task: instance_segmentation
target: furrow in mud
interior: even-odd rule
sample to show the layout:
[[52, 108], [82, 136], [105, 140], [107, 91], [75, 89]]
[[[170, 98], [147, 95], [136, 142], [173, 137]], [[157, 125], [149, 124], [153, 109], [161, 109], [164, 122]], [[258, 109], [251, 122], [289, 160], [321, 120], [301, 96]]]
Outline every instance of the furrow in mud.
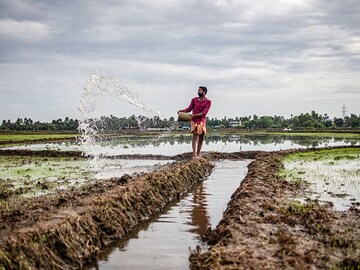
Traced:
[[[102, 181], [81, 189], [64, 191], [49, 195], [17, 202], [9, 202], [5, 200], [0, 208], [0, 269], [77, 269], [96, 257], [99, 250], [115, 239], [121, 238], [137, 224], [162, 210], [165, 204], [186, 191], [210, 174], [213, 166], [210, 162], [222, 159], [256, 159], [249, 166], [248, 174], [242, 184], [234, 193], [221, 221], [215, 230], [209, 231], [206, 237], [211, 248], [207, 251], [195, 250], [190, 257], [191, 269], [318, 269], [359, 267], [359, 257], [360, 213], [355, 209], [344, 212], [336, 212], [326, 205], [320, 205], [315, 202], [309, 202], [300, 210], [291, 206], [294, 198], [304, 192], [304, 188], [295, 183], [286, 182], [276, 174], [282, 165], [282, 156], [296, 152], [317, 151], [317, 149], [296, 149], [275, 152], [247, 151], [232, 153], [206, 152], [203, 159], [189, 159], [191, 154], [187, 153], [174, 156], [150, 155], [128, 155], [128, 159], [171, 159], [180, 161], [153, 172], [131, 177], [127, 175], [117, 178]], [[37, 151], [23, 150], [0, 150], [0, 155], [76, 157], [82, 157], [82, 152]], [[341, 147], [328, 147], [322, 150]]]
[[190, 257], [191, 269], [328, 269], [332, 268], [341, 269], [360, 269], [360, 214], [358, 210], [354, 209], [344, 212], [335, 212], [330, 205], [321, 205], [315, 201], [309, 201], [303, 204], [294, 203], [294, 199], [304, 192], [305, 188], [296, 183], [289, 183], [276, 174], [282, 166], [282, 156], [299, 151], [311, 151], [301, 149], [259, 154], [254, 162], [250, 164], [247, 176], [233, 195], [224, 214], [222, 219], [216, 229], [207, 233], [206, 237], [210, 247], [208, 251], [203, 251], [199, 248], [193, 251]]
[[186, 192], [196, 183], [202, 180], [210, 174], [213, 166], [208, 159], [194, 159], [172, 164], [169, 167], [130, 179], [123, 179], [122, 184], [114, 184], [100, 191], [96, 189], [93, 193], [83, 194], [78, 198], [64, 195], [54, 198], [52, 202], [46, 205], [46, 199], [40, 199], [38, 205], [35, 199], [23, 209], [19, 208], [15, 216], [2, 213], [2, 218], [8, 216], [8, 220], [2, 220], [0, 247], [0, 269], [79, 269], [88, 261], [95, 258], [99, 250], [115, 239], [121, 238], [137, 224], [158, 212], [164, 207], [166, 203]]

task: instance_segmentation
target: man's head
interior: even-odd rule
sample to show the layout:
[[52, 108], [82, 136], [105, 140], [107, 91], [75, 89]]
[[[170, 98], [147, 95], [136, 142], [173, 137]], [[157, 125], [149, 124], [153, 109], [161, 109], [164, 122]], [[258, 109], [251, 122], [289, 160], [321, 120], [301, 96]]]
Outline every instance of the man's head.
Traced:
[[199, 97], [205, 96], [207, 93], [207, 87], [203, 86], [199, 86], [198, 93]]

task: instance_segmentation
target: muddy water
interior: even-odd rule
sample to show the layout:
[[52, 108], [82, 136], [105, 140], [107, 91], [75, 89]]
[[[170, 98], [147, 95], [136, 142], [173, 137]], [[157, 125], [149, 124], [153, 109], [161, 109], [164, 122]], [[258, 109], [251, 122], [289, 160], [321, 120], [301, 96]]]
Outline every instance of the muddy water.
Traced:
[[[267, 134], [269, 135], [233, 135], [219, 136], [209, 135], [206, 139], [203, 147], [205, 151], [231, 152], [259, 150], [264, 151], [271, 151], [300, 148], [308, 148], [329, 146], [350, 145], [359, 145], [359, 138], [341, 138], [310, 136], [292, 136]], [[175, 155], [191, 151], [190, 142], [191, 144], [191, 136], [185, 132], [184, 135], [175, 137], [150, 138], [146, 137], [117, 138], [110, 141], [99, 142], [92, 146], [92, 153], [104, 155], [135, 154], [152, 154]], [[69, 150], [86, 151], [82, 146], [76, 143], [65, 142], [63, 143], [33, 144], [20, 146], [8, 147], [5, 149], [55, 150], [62, 151]]]
[[136, 173], [148, 172], [173, 162], [172, 160], [142, 160], [134, 159], [130, 160], [124, 159], [101, 159], [98, 163], [98, 170], [90, 169], [88, 160], [73, 158], [35, 157], [12, 156], [10, 157], [0, 156], [0, 187], [6, 185], [7, 189], [27, 197], [39, 196], [55, 192], [59, 190], [65, 190], [74, 187], [79, 187], [87, 183], [93, 182], [97, 180], [102, 180], [109, 179], [113, 177], [119, 177], [125, 174], [132, 175]]
[[220, 220], [228, 202], [232, 194], [244, 178], [247, 172], [247, 165], [252, 161], [233, 161], [225, 160], [217, 163], [211, 176], [202, 183], [198, 185], [190, 192], [184, 196], [179, 201], [168, 206], [162, 214], [148, 221], [144, 224], [138, 226], [128, 238], [118, 242], [101, 253], [99, 261], [86, 269], [188, 269], [189, 248], [194, 249], [197, 245], [206, 248], [206, 245], [201, 241], [201, 237], [209, 227], [214, 228]]
[[288, 170], [293, 170], [300, 179], [307, 181], [310, 185], [309, 189], [311, 190], [310, 198], [319, 200], [321, 202], [331, 202], [333, 205], [335, 210], [342, 211], [347, 210], [353, 205], [351, 204], [360, 202], [360, 161], [359, 156], [354, 156], [354, 160], [344, 160], [296, 161], [285, 163], [285, 168]]

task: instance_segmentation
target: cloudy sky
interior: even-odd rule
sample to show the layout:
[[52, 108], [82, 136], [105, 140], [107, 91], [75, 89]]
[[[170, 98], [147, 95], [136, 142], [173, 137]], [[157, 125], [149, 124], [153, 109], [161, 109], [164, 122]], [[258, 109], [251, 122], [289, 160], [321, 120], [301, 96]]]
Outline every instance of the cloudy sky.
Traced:
[[[94, 71], [121, 80], [125, 86], [148, 106], [160, 111], [165, 117], [176, 116], [176, 111], [186, 107], [200, 85], [205, 85], [209, 88], [208, 97], [214, 102], [208, 117], [259, 115], [282, 115], [286, 117], [313, 110], [331, 117], [340, 117], [343, 102], [351, 113], [360, 114], [360, 0], [260, 0], [91, 0], [87, 1], [59, 0], [55, 1], [25, 0], [0, 0], [0, 120], [30, 117], [34, 120], [45, 121], [65, 117], [80, 118], [78, 108], [82, 98], [84, 85]], [[97, 110], [119, 116], [128, 116], [134, 113], [139, 115], [139, 110], [114, 97], [109, 97], [109, 103]]]

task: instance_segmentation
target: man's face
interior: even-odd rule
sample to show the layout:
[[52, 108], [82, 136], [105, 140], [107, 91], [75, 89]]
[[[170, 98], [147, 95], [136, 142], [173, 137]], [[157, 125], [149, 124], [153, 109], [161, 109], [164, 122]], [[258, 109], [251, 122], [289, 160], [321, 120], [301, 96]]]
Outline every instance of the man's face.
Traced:
[[203, 90], [199, 88], [198, 91], [198, 96], [201, 97], [205, 94], [204, 93]]

